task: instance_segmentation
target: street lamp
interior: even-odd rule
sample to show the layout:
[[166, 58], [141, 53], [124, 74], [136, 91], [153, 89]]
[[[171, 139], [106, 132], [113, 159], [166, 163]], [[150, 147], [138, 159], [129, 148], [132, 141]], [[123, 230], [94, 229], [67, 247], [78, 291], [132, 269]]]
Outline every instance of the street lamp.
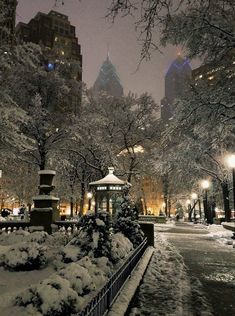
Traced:
[[88, 202], [88, 211], [92, 210], [91, 209], [91, 200], [93, 196], [92, 192], [88, 192], [87, 194]]
[[233, 155], [228, 156], [227, 161], [228, 167], [232, 169], [232, 173], [233, 185], [233, 205], [234, 203], [233, 209], [234, 212], [233, 215], [234, 218], [235, 210], [235, 154], [231, 154]]
[[191, 221], [191, 201], [192, 200], [188, 199], [187, 198], [186, 203], [188, 214], [188, 220]]
[[[193, 201], [193, 205], [192, 210], [194, 210], [194, 222], [196, 222], [196, 207], [198, 196], [196, 193], [192, 193], [191, 196], [191, 197]], [[192, 214], [191, 215], [192, 217]]]
[[204, 213], [207, 223], [211, 223], [211, 217], [209, 213], [208, 204], [208, 189], [210, 186], [210, 182], [207, 180], [202, 180], [201, 185], [204, 190], [203, 204], [204, 208]]

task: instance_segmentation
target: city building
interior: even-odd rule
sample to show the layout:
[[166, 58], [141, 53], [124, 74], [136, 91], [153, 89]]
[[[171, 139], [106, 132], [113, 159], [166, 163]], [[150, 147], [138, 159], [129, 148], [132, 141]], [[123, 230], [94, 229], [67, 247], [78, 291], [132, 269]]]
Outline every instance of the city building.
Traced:
[[175, 110], [174, 103], [175, 99], [181, 96], [184, 90], [185, 86], [191, 79], [192, 74], [192, 70], [190, 66], [189, 61], [185, 59], [179, 54], [175, 60], [171, 64], [166, 73], [165, 78], [165, 95], [161, 102], [161, 118], [163, 122], [167, 124], [173, 117]]
[[16, 11], [17, 1], [15, 0], [1, 0], [1, 4], [0, 21], [0, 46], [6, 44], [10, 44], [14, 43], [15, 39], [15, 27]]
[[80, 70], [78, 74], [76, 79], [81, 82], [82, 78], [82, 62], [81, 47], [78, 42], [75, 31], [75, 26], [71, 25], [67, 16], [58, 12], [52, 10], [47, 14], [40, 12], [38, 12], [34, 18], [30, 20], [27, 24], [20, 22], [16, 27], [16, 33], [17, 39], [19, 43], [26, 42], [30, 42], [35, 43], [41, 45], [45, 48], [45, 53], [48, 59], [48, 67], [53, 68], [54, 64], [61, 61], [66, 60], [74, 60], [80, 62]]
[[97, 78], [93, 86], [93, 92], [95, 96], [102, 92], [102, 91], [114, 97], [118, 98], [123, 96], [123, 88], [121, 84], [120, 79], [118, 75], [115, 67], [110, 60], [109, 55], [108, 53], [106, 60], [103, 63], [101, 67]]

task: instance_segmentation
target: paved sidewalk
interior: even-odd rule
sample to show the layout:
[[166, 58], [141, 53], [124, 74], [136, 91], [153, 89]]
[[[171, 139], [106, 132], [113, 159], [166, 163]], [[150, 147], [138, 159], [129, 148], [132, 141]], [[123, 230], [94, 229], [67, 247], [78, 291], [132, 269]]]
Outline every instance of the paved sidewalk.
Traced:
[[[220, 244], [207, 235], [207, 231], [201, 227], [201, 229], [193, 226], [186, 223], [182, 223], [162, 232], [166, 237], [180, 252], [188, 269], [188, 272], [192, 279], [197, 278], [202, 283], [204, 292], [207, 299], [213, 307], [213, 312], [215, 316], [235, 316], [235, 249], [230, 246]], [[157, 230], [161, 230], [160, 226]]]

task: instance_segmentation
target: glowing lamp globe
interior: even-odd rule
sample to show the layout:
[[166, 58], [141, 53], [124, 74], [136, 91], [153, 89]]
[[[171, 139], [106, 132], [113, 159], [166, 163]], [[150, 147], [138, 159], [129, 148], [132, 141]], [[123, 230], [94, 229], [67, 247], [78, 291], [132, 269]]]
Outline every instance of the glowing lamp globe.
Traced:
[[88, 192], [87, 194], [87, 198], [90, 199], [92, 199], [93, 195], [92, 192]]
[[227, 162], [228, 166], [233, 169], [234, 167], [235, 169], [235, 155], [234, 154], [229, 156], [228, 155]]
[[208, 189], [210, 185], [210, 182], [207, 180], [203, 180], [201, 184], [203, 189]]
[[191, 196], [192, 199], [196, 200], [198, 197], [199, 196], [195, 193], [192, 193]]

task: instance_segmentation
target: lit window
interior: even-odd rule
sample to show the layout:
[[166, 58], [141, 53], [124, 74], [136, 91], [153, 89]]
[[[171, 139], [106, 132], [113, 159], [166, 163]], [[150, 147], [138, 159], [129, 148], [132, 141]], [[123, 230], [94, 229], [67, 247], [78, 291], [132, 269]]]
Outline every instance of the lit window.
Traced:
[[54, 41], [57, 42], [58, 41], [58, 37], [55, 37]]
[[64, 55], [66, 53], [63, 51], [61, 51], [61, 55]]

